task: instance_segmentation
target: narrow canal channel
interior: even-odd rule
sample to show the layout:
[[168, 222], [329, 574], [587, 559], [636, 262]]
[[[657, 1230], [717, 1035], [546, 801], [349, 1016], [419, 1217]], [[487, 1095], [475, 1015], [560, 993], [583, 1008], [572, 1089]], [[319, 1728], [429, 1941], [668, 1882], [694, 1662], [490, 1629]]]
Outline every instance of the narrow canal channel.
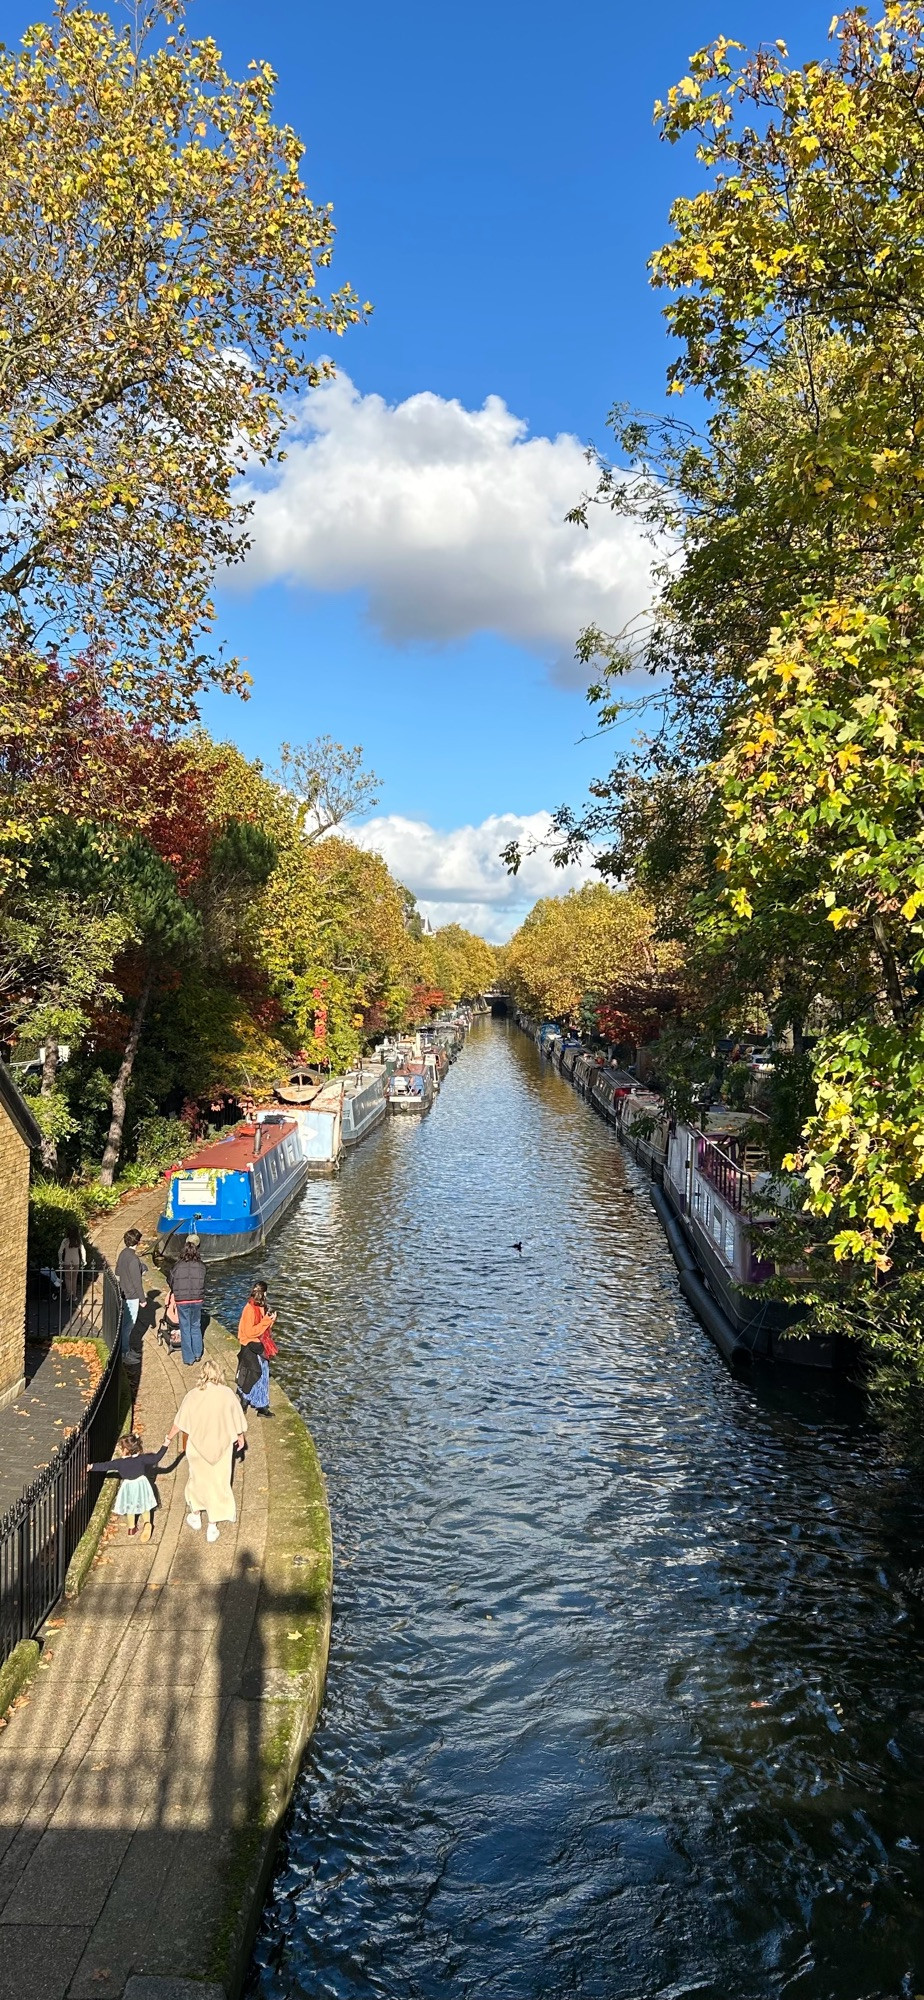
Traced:
[[[924, 1660], [921, 1607], [900, 1579], [924, 1560], [921, 1477], [881, 1412], [832, 1389], [732, 1377], [686, 1308], [642, 1177], [601, 1122], [511, 1025], [484, 1022], [476, 1028], [427, 1121], [393, 1119], [351, 1157], [337, 1181], [314, 1184], [259, 1264], [280, 1314], [278, 1374], [312, 1426], [329, 1476], [338, 1576], [329, 1689], [256, 1948], [251, 1994], [356, 2000], [534, 2000], [704, 2000], [889, 2000], [924, 1992]], [[233, 1320], [258, 1263], [225, 1271], [215, 1307]]]

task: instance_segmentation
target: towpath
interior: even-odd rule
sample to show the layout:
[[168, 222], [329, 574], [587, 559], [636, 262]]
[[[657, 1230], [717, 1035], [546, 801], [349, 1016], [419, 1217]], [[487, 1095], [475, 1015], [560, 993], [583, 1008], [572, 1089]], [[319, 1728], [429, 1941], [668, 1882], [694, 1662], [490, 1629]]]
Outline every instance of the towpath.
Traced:
[[[154, 1541], [128, 1541], [124, 1525], [109, 1535], [78, 1601], [53, 1617], [32, 1687], [0, 1733], [0, 2000], [221, 2000], [238, 1986], [259, 1908], [272, 1838], [320, 1699], [329, 1631], [329, 1527], [323, 1485], [308, 1435], [286, 1399], [274, 1391], [275, 1419], [250, 1424], [246, 1462], [236, 1470], [237, 1519], [212, 1546], [185, 1526], [185, 1463], [162, 1479]], [[147, 1443], [161, 1444], [192, 1374], [146, 1332], [136, 1417]], [[205, 1340], [231, 1377], [233, 1350], [225, 1330], [213, 1326]], [[124, 1207], [102, 1233], [107, 1255], [131, 1219]]]

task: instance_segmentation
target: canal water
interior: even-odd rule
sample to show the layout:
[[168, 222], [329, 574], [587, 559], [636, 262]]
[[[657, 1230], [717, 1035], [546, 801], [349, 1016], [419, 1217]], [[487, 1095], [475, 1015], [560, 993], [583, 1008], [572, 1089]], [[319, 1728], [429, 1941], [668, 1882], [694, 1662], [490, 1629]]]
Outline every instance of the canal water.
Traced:
[[258, 1269], [279, 1311], [277, 1374], [312, 1427], [328, 1477], [337, 1552], [335, 1618], [326, 1708], [305, 1765], [255, 1953], [250, 1992], [261, 2000], [444, 2000], [705, 2000], [910, 2000], [924, 1990], [924, 1621], [911, 1574], [924, 1560], [921, 1474], [879, 1409], [826, 1387], [732, 1376], [686, 1307], [641, 1174], [602, 1123], [511, 1024], [479, 1023], [428, 1119], [392, 1119], [350, 1157], [336, 1181], [313, 1184], [265, 1254], [223, 1273], [215, 1308], [232, 1321]]

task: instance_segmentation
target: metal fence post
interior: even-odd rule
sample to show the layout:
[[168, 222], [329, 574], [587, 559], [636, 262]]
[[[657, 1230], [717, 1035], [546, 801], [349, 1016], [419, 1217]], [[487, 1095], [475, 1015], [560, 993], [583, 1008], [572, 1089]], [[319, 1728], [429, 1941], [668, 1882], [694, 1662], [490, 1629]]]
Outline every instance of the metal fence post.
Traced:
[[[109, 1457], [118, 1433], [120, 1398], [120, 1348], [121, 1294], [112, 1273], [104, 1267], [101, 1287], [96, 1269], [89, 1273], [90, 1328], [101, 1334], [108, 1350], [104, 1373], [77, 1427], [17, 1503], [0, 1520], [0, 1665], [21, 1639], [34, 1637], [62, 1593], [68, 1565], [89, 1517], [89, 1478], [87, 1467], [93, 1457]], [[48, 1303], [43, 1323], [51, 1335], [54, 1299], [37, 1297], [37, 1326], [42, 1327], [41, 1304]], [[86, 1283], [82, 1280], [79, 1293], [81, 1331], [85, 1331]], [[61, 1330], [63, 1286], [58, 1295], [58, 1325]]]

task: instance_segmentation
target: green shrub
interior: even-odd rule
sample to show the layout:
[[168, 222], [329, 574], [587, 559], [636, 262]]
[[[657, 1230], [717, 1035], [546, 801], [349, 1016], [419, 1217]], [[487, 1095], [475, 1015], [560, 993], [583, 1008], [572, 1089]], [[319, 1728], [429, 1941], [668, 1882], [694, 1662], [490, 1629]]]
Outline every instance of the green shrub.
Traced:
[[138, 1120], [135, 1133], [135, 1151], [138, 1164], [150, 1169], [164, 1167], [172, 1163], [189, 1151], [190, 1145], [189, 1127], [182, 1119], [156, 1115], [152, 1115]]
[[161, 1177], [161, 1169], [158, 1164], [148, 1161], [138, 1161], [125, 1164], [118, 1173], [117, 1187], [120, 1193], [130, 1189], [143, 1189], [155, 1186]]
[[731, 1064], [724, 1076], [721, 1091], [722, 1100], [731, 1109], [746, 1110], [751, 1102], [752, 1072], [747, 1062], [739, 1061]]
[[30, 1191], [29, 1240], [29, 1259], [56, 1267], [59, 1247], [68, 1226], [77, 1226], [85, 1238], [90, 1222], [96, 1217], [118, 1207], [119, 1189], [102, 1187], [97, 1183], [88, 1185], [64, 1184], [36, 1177]]

